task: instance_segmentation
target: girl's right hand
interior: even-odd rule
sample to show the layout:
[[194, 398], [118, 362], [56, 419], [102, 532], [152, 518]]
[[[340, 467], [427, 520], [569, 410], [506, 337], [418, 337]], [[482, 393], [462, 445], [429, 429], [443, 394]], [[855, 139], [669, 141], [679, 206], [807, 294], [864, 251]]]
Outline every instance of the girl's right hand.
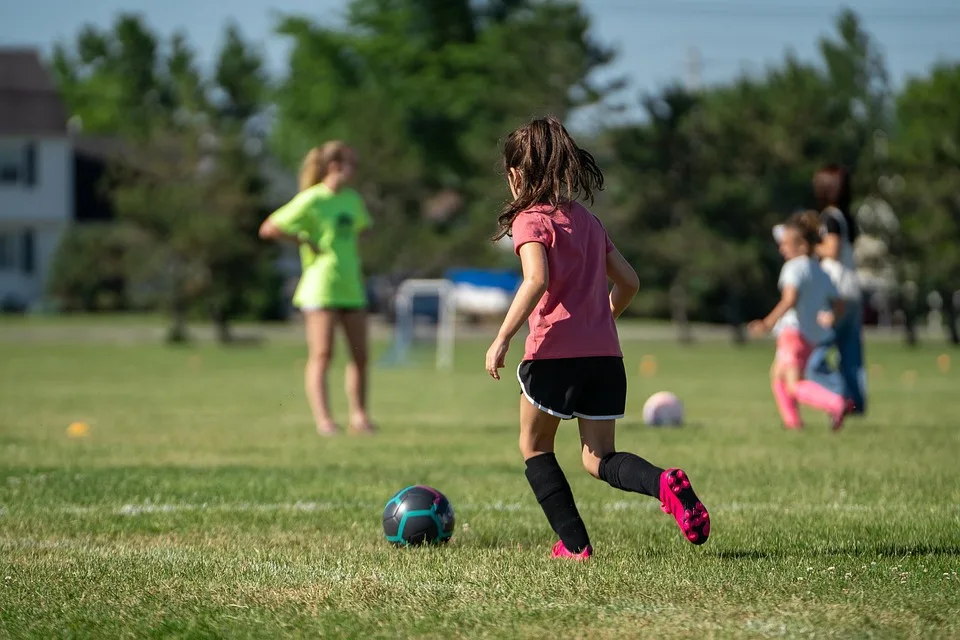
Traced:
[[748, 324], [748, 329], [749, 333], [755, 337], [760, 337], [765, 335], [768, 331], [765, 324], [762, 320], [754, 320]]
[[500, 380], [500, 376], [498, 370], [505, 367], [505, 357], [509, 348], [509, 340], [503, 340], [498, 337], [489, 348], [485, 358], [485, 368], [489, 375], [495, 380]]

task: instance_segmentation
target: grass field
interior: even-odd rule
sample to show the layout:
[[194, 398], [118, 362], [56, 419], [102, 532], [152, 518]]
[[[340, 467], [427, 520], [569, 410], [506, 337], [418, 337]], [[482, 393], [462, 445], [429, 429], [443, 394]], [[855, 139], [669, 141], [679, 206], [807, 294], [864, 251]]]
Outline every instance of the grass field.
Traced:
[[[0, 343], [0, 637], [339, 637], [600, 638], [727, 637], [960, 638], [960, 365], [945, 374], [937, 368], [938, 347], [909, 352], [894, 343], [870, 345], [872, 413], [837, 435], [828, 432], [825, 418], [809, 414], [805, 432], [787, 433], [780, 428], [766, 382], [770, 345], [735, 350], [718, 342], [684, 349], [669, 343], [626, 343], [631, 413], [637, 417], [646, 395], [665, 388], [685, 398], [690, 424], [681, 429], [647, 429], [635, 418], [623, 422], [618, 444], [660, 464], [684, 466], [711, 512], [712, 538], [701, 548], [689, 544], [653, 499], [612, 489], [581, 472], [575, 424], [562, 427], [558, 449], [598, 554], [583, 566], [549, 559], [553, 537], [525, 480], [516, 444], [517, 387], [509, 378], [494, 384], [482, 371], [483, 342], [460, 344], [454, 374], [438, 374], [428, 368], [376, 370], [372, 406], [383, 431], [376, 438], [316, 438], [301, 391], [302, 348], [290, 343], [231, 349], [209, 346], [175, 349], [149, 344], [102, 345], [66, 340], [54, 343]], [[379, 522], [382, 505], [394, 491], [411, 483], [428, 483], [444, 491], [456, 509], [456, 534], [446, 549], [396, 550], [385, 543]], [[652, 379], [639, 376], [638, 363], [645, 353], [656, 354], [660, 369]], [[91, 425], [87, 437], [69, 438], [65, 428], [75, 420]], [[333, 385], [340, 416], [344, 416], [339, 375]]]

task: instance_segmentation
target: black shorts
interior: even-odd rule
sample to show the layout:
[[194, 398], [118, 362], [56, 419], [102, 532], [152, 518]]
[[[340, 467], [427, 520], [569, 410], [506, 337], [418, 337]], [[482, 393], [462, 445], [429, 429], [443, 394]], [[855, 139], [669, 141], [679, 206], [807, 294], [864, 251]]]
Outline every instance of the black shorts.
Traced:
[[597, 420], [619, 419], [624, 417], [627, 385], [623, 359], [619, 357], [585, 357], [559, 359], [523, 360], [518, 367], [517, 374], [522, 394], [538, 409], [561, 419], [582, 418]]

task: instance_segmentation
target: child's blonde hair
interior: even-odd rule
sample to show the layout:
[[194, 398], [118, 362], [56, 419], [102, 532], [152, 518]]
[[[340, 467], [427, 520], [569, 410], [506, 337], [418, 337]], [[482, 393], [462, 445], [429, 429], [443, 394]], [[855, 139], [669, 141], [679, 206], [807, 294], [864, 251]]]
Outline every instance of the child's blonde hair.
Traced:
[[318, 184], [326, 177], [330, 163], [342, 161], [348, 146], [342, 141], [335, 140], [327, 142], [321, 146], [312, 148], [307, 154], [303, 161], [299, 176], [299, 189], [302, 191]]
[[785, 225], [788, 228], [792, 228], [799, 232], [802, 239], [809, 245], [809, 249], [812, 254], [815, 246], [821, 242], [821, 226], [820, 215], [815, 209], [794, 213], [788, 220]]

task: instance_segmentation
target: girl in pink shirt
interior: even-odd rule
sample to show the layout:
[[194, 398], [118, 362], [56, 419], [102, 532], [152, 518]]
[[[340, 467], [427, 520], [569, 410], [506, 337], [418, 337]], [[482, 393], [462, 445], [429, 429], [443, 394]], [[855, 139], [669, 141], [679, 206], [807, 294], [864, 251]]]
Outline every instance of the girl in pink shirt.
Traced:
[[619, 489], [648, 495], [660, 499], [664, 511], [673, 515], [687, 539], [697, 545], [705, 542], [710, 532], [709, 514], [697, 497], [685, 472], [677, 467], [664, 470], [631, 453], [615, 451], [615, 420], [624, 417], [627, 383], [615, 320], [629, 305], [639, 288], [638, 276], [610, 240], [600, 220], [577, 200], [592, 201], [593, 191], [603, 189], [603, 176], [590, 153], [579, 148], [558, 119], [550, 117], [533, 121], [509, 134], [502, 157], [513, 199], [503, 208], [494, 241], [511, 234], [524, 277], [498, 334], [486, 355], [486, 371], [498, 381], [511, 340], [527, 319], [530, 331], [516, 375], [520, 384], [520, 448], [526, 464], [526, 478], [559, 540], [553, 547], [553, 556], [583, 560], [592, 556], [592, 548], [569, 485], [554, 455], [555, 434], [562, 419], [578, 418], [584, 468], [592, 475]]

